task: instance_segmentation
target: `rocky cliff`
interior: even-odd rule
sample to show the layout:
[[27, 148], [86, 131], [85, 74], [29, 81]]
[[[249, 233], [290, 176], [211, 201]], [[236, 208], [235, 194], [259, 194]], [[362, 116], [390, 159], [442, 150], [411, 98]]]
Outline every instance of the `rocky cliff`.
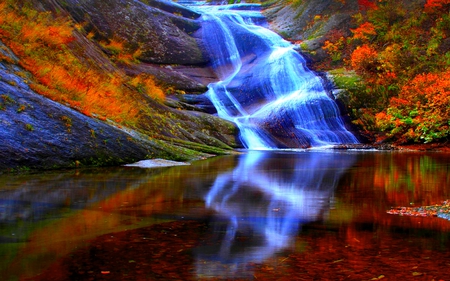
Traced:
[[293, 1], [277, 0], [275, 1], [266, 1], [264, 13], [268, 20], [272, 29], [286, 38], [292, 41], [299, 43], [302, 47], [302, 51], [315, 61], [321, 61], [326, 55], [322, 48], [323, 44], [330, 34], [331, 31], [336, 32], [341, 32], [342, 36], [347, 36], [351, 34], [350, 29], [356, 27], [352, 20], [352, 16], [359, 11], [358, 0], [347, 0], [343, 1], [335, 0], [322, 0], [324, 1], [313, 0]]
[[[51, 11], [55, 17], [68, 16], [79, 29], [74, 31], [75, 41], [69, 44], [69, 48], [80, 60], [107, 73], [118, 73], [131, 79], [141, 74], [153, 75], [167, 94], [164, 103], [153, 101], [146, 93], [125, 85], [126, 93], [132, 95], [141, 106], [139, 121], [130, 128], [112, 121], [84, 115], [71, 106], [55, 102], [36, 93], [29, 85], [37, 83], [35, 77], [21, 66], [21, 58], [4, 44], [0, 44], [0, 121], [0, 138], [3, 144], [0, 150], [0, 172], [23, 170], [45, 169], [97, 165], [118, 165], [148, 158], [161, 158], [184, 161], [196, 159], [229, 152], [240, 144], [236, 137], [237, 131], [235, 125], [205, 112], [214, 113], [213, 109], [206, 99], [199, 95], [205, 91], [208, 83], [216, 78], [207, 66], [208, 58], [204, 53], [195, 32], [202, 28], [197, 20], [198, 14], [172, 2], [160, 1], [98, 0], [58, 0], [28, 1], [17, 1], [13, 5], [33, 6], [37, 11]], [[137, 54], [133, 63], [124, 63], [114, 58], [114, 51], [104, 46], [112, 41], [124, 43], [125, 52]]]

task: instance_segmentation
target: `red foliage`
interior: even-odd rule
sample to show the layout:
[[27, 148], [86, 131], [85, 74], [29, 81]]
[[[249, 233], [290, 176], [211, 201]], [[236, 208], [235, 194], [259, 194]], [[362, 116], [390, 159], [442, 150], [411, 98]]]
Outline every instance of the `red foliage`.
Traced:
[[362, 10], [370, 10], [377, 9], [377, 4], [369, 0], [358, 0], [358, 5], [361, 11]]
[[445, 9], [445, 6], [450, 4], [450, 0], [427, 0], [427, 1], [424, 6], [424, 8], [425, 12], [429, 13], [433, 13], [441, 11], [442, 12], [448, 12], [448, 9]]

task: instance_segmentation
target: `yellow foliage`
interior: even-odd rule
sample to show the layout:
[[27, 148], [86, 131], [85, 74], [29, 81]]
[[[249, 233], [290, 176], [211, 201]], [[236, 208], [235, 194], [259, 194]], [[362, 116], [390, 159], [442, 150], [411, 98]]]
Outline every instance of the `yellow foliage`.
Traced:
[[142, 54], [142, 52], [139, 48], [132, 53], [126, 48], [124, 42], [115, 39], [111, 39], [108, 43], [102, 42], [100, 42], [100, 44], [109, 54], [114, 61], [125, 64], [130, 65], [134, 63], [139, 63], [138, 57]]
[[111, 40], [107, 43], [103, 43], [101, 42], [102, 47], [109, 51], [114, 55], [116, 55], [122, 53], [124, 50], [124, 46], [123, 42], [119, 41], [112, 39], [114, 40]]
[[153, 79], [149, 75], [141, 74], [130, 80], [129, 84], [134, 87], [138, 89], [138, 91], [147, 95], [155, 99], [156, 100], [164, 100], [165, 98], [164, 92], [156, 85]]

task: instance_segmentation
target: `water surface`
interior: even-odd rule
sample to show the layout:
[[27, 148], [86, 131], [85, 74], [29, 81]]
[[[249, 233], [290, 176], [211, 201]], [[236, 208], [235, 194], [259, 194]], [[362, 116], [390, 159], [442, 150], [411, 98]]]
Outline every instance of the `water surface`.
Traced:
[[204, 279], [223, 280], [367, 280], [382, 277], [392, 280], [411, 278], [419, 280], [446, 280], [450, 270], [450, 222], [440, 218], [406, 217], [390, 215], [385, 212], [394, 206], [428, 205], [450, 199], [449, 155], [440, 153], [306, 150], [302, 151], [257, 151], [194, 162], [189, 166], [149, 169], [124, 167], [74, 170], [27, 175], [5, 175], [0, 178], [0, 275], [3, 280], [194, 280]]

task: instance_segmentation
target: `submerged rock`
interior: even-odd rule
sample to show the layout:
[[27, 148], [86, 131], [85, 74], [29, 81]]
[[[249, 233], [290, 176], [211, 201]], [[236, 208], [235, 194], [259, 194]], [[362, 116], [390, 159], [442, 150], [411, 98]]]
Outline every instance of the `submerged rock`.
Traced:
[[123, 166], [130, 167], [150, 168], [164, 167], [177, 166], [191, 165], [188, 163], [184, 162], [180, 162], [162, 159], [152, 159], [150, 160], [142, 160], [131, 164], [127, 164]]

